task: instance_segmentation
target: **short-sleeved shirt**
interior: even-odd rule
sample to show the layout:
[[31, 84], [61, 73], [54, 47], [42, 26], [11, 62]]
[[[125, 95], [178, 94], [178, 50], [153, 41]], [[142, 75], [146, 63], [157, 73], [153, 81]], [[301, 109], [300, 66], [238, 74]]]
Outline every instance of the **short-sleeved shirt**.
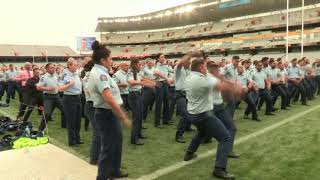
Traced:
[[42, 76], [41, 76], [37, 85], [38, 86], [50, 87], [54, 87], [54, 90], [52, 91], [43, 91], [43, 94], [57, 94], [58, 92], [58, 85], [59, 87], [58, 77], [55, 75], [54, 74], [52, 75], [48, 73], [47, 73]]
[[80, 95], [82, 92], [82, 83], [80, 79], [80, 78], [76, 72], [74, 73], [71, 72], [67, 69], [62, 77], [61, 84], [65, 85], [69, 83], [71, 81], [75, 81], [75, 84], [71, 87], [70, 87], [66, 90], [64, 92], [65, 95]]
[[[123, 83], [128, 84], [127, 80], [127, 76], [128, 74], [124, 71], [120, 69], [120, 70], [116, 72], [113, 76], [114, 81], [118, 84]], [[129, 92], [129, 88], [128, 86], [124, 88], [120, 87], [119, 87], [121, 95], [122, 94], [128, 94]]]
[[246, 76], [248, 75], [242, 74], [240, 76], [240, 73], [237, 77], [237, 81], [241, 84], [243, 88], [247, 88], [248, 86], [249, 81], [250, 83], [250, 79]]
[[83, 79], [82, 78], [83, 87], [85, 95], [86, 101], [93, 101], [93, 98], [92, 100], [91, 95], [88, 87], [89, 85], [90, 72], [86, 72], [86, 73]]
[[116, 83], [110, 76], [107, 69], [103, 66], [101, 65], [95, 64], [91, 71], [90, 72], [90, 76], [88, 84], [88, 88], [92, 99], [94, 107], [98, 108], [111, 109], [110, 105], [105, 102], [102, 96], [102, 92], [106, 89], [108, 89], [112, 92], [112, 96], [113, 96], [117, 104], [121, 105], [123, 102], [121, 96], [120, 91]]
[[187, 105], [187, 109], [190, 114], [198, 114], [209, 111], [213, 110], [213, 91], [214, 87], [219, 83], [218, 79], [214, 78], [209, 78], [205, 75], [201, 73], [193, 71], [192, 71], [190, 75], [187, 78], [185, 82], [185, 88], [186, 94], [188, 101]]
[[[134, 91], [141, 91], [142, 87], [141, 85], [129, 85], [129, 92]], [[134, 77], [134, 73], [130, 71], [127, 75], [127, 81], [134, 80], [135, 80]], [[139, 81], [142, 79], [142, 75], [139, 73], [137, 73], [136, 76], [136, 80]]]
[[147, 66], [145, 68], [144, 66], [143, 72], [143, 76], [146, 78], [154, 80], [155, 78], [154, 73], [154, 69], [152, 66], [151, 68]]
[[9, 70], [5, 72], [6, 76], [6, 79], [9, 81], [15, 81], [16, 75], [17, 77], [18, 72], [14, 70], [14, 71]]
[[[214, 89], [212, 93], [213, 103], [214, 105], [218, 105], [223, 104], [223, 98], [220, 91], [218, 89]], [[219, 80], [211, 74], [210, 73], [207, 75], [210, 80], [211, 78], [211, 81], [214, 81]]]
[[0, 82], [6, 82], [6, 76], [5, 72], [1, 71], [0, 74]]
[[[155, 68], [154, 70], [156, 71], [160, 71], [163, 75], [168, 76], [170, 71], [169, 67], [167, 65], [163, 64], [161, 64], [159, 63]], [[157, 76], [155, 79], [157, 81], [163, 81], [166, 80]]]
[[184, 91], [185, 89], [185, 82], [188, 75], [190, 75], [191, 71], [190, 69], [186, 69], [183, 67], [180, 68], [176, 67], [175, 70], [175, 90], [179, 90]]
[[256, 71], [256, 72], [252, 74], [252, 80], [255, 86], [260, 89], [265, 89], [265, 81], [267, 80], [267, 76], [266, 73], [261, 70], [262, 71]]
[[232, 63], [227, 65], [224, 68], [224, 72], [222, 72], [226, 79], [228, 80], [235, 81], [238, 74], [237, 69]]
[[316, 65], [314, 69], [315, 69], [316, 76], [320, 76], [320, 66], [318, 66]]
[[268, 78], [274, 81], [275, 80], [279, 79], [282, 75], [281, 74], [280, 69], [275, 68], [273, 69], [271, 68], [268, 73]]
[[297, 66], [293, 67], [292, 65], [291, 67], [289, 67], [287, 71], [288, 73], [288, 77], [289, 79], [293, 79], [300, 78], [302, 74], [300, 73], [302, 73], [299, 67]]

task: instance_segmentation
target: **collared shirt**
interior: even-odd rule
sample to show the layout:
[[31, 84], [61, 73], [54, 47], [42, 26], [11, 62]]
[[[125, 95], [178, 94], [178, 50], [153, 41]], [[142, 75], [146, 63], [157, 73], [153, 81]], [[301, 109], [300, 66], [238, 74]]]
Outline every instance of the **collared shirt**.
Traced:
[[58, 92], [58, 85], [59, 87], [58, 77], [54, 75], [52, 75], [48, 73], [47, 73], [42, 76], [41, 76], [39, 81], [36, 86], [52, 87], [56, 88], [52, 91], [43, 91], [43, 94], [57, 94]]
[[243, 74], [240, 75], [240, 73], [237, 77], [237, 81], [241, 84], [243, 88], [247, 88], [248, 87], [248, 83], [251, 81], [248, 77], [248, 76], [243, 73]]
[[267, 76], [266, 73], [261, 70], [262, 71], [257, 71], [254, 73], [253, 73], [252, 77], [252, 81], [253, 81], [255, 86], [260, 89], [265, 89], [265, 81], [267, 80]]
[[272, 67], [268, 72], [268, 78], [274, 81], [279, 79], [282, 75], [280, 71], [280, 69], [276, 68], [272, 69]]
[[20, 71], [17, 75], [15, 79], [17, 80], [15, 81], [21, 82], [22, 86], [24, 87], [26, 83], [27, 80], [22, 80], [26, 78], [29, 79], [33, 77], [33, 71], [29, 70], [30, 71], [26, 70], [22, 70], [24, 71]]
[[[134, 73], [130, 71], [127, 76], [127, 81], [134, 80], [140, 81], [142, 78], [141, 74], [139, 73], [136, 74], [136, 79], [134, 79]], [[142, 87], [141, 85], [129, 85], [129, 92], [134, 91], [141, 91]]]
[[5, 72], [7, 81], [15, 81], [16, 75], [17, 77], [18, 72], [14, 70], [13, 71], [9, 70]]
[[145, 68], [144, 66], [143, 72], [143, 76], [146, 78], [154, 80], [156, 77], [154, 75], [154, 67], [151, 67], [151, 68], [147, 66]]
[[110, 76], [107, 69], [103, 66], [101, 65], [95, 64], [91, 71], [90, 72], [90, 76], [88, 84], [88, 87], [91, 98], [92, 98], [94, 107], [98, 108], [111, 109], [110, 105], [105, 102], [102, 96], [102, 92], [106, 89], [112, 90], [111, 91], [113, 96], [117, 104], [121, 105], [123, 102], [120, 93], [120, 91], [116, 83]]
[[224, 67], [224, 71], [223, 74], [227, 80], [235, 81], [238, 74], [237, 69], [232, 63], [230, 64], [229, 64]]
[[190, 114], [198, 114], [209, 111], [213, 110], [213, 93], [214, 87], [219, 83], [218, 79], [214, 78], [209, 78], [205, 75], [202, 74], [198, 72], [192, 71], [190, 75], [186, 78], [185, 85], [186, 94], [188, 101], [187, 105], [187, 109]]
[[320, 76], [320, 66], [318, 66], [316, 65], [314, 69], [315, 69], [316, 76]]
[[180, 68], [176, 67], [175, 70], [175, 90], [180, 90], [184, 91], [185, 89], [185, 83], [187, 76], [191, 74], [191, 70], [190, 69], [186, 69], [183, 67]]
[[[220, 91], [218, 89], [214, 89], [212, 93], [213, 99], [213, 104], [215, 105], [219, 105], [223, 103], [223, 98]], [[211, 74], [209, 72], [208, 75], [207, 75], [209, 79], [212, 79], [209, 81], [217, 81], [218, 79]]]
[[[116, 72], [113, 76], [114, 81], [118, 84], [123, 83], [128, 84], [127, 79], [127, 77], [128, 73], [127, 73], [121, 69], [120, 70]], [[122, 94], [128, 94], [129, 92], [129, 88], [128, 86], [124, 88], [123, 87], [119, 87], [121, 95]]]
[[[163, 75], [168, 76], [170, 71], [169, 67], [167, 65], [163, 64], [159, 64], [161, 63], [157, 64], [156, 68], [155, 66], [155, 71], [157, 70], [161, 72]], [[155, 79], [157, 81], [163, 81], [166, 80], [157, 76]]]
[[90, 72], [86, 72], [85, 77], [82, 79], [83, 87], [85, 95], [86, 101], [93, 101], [93, 98], [92, 100], [91, 95], [89, 90], [89, 86]]
[[1, 71], [0, 74], [0, 82], [6, 82], [7, 80], [6, 81], [6, 76], [5, 72]]
[[65, 95], [80, 95], [82, 92], [82, 84], [80, 78], [77, 73], [73, 73], [71, 72], [67, 69], [62, 77], [61, 84], [64, 85], [68, 84], [70, 81], [74, 81], [75, 83], [74, 85], [70, 87], [66, 90], [64, 92]]
[[288, 73], [288, 77], [289, 79], [293, 79], [300, 78], [302, 74], [302, 73], [299, 67], [297, 66], [294, 67], [292, 66], [290, 67], [289, 67], [287, 71]]

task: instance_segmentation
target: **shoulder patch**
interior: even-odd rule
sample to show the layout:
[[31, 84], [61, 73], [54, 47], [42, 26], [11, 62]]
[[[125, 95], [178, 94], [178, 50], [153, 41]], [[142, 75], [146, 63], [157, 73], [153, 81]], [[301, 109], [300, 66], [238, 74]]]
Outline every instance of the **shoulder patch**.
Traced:
[[103, 81], [108, 81], [108, 79], [106, 75], [100, 75], [100, 80]]

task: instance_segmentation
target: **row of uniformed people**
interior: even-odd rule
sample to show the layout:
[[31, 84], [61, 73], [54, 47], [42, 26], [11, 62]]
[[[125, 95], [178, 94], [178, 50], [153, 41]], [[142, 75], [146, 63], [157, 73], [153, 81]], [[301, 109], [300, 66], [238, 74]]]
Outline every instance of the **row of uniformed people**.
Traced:
[[[61, 128], [67, 128], [68, 134], [68, 138], [69, 146], [78, 146], [79, 144], [83, 144], [80, 137], [81, 108], [81, 101], [80, 97], [82, 90], [82, 83], [79, 76], [76, 72], [78, 67], [75, 59], [69, 57], [67, 64], [67, 68], [64, 72], [60, 80], [58, 76], [55, 73], [55, 69], [52, 63], [48, 63], [46, 66], [46, 74], [41, 77], [38, 84], [37, 83], [37, 88], [39, 91], [43, 91], [44, 109], [44, 114], [41, 121], [39, 128], [39, 133], [43, 133], [47, 123], [51, 118], [52, 112], [56, 107], [60, 110], [61, 114]], [[58, 92], [63, 92], [63, 98], [61, 99]]]

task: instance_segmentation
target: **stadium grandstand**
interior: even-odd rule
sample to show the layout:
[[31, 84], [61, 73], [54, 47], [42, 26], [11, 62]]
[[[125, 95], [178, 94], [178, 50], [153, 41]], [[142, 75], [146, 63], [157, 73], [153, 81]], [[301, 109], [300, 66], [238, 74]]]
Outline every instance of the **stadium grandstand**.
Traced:
[[65, 46], [56, 46], [34, 45], [18, 45], [0, 44], [0, 58], [1, 62], [24, 62], [28, 61], [44, 63], [45, 62], [60, 62], [65, 61], [70, 57], [79, 57], [79, 55], [69, 47]]
[[[285, 0], [272, 0], [268, 1], [258, 0], [228, 1], [215, 1], [201, 0], [151, 13], [127, 17], [98, 18], [98, 24], [96, 28], [96, 32], [100, 33], [101, 41], [108, 45], [116, 59], [127, 59], [133, 57], [155, 57], [160, 53], [166, 54], [168, 58], [175, 59], [180, 57], [187, 52], [196, 49], [201, 49], [207, 53], [212, 59], [217, 60], [230, 57], [237, 55], [244, 59], [259, 59], [267, 54], [267, 56], [277, 58], [286, 58], [286, 46], [288, 46], [289, 59], [295, 57], [308, 56], [311, 61], [317, 59], [317, 52], [314, 51], [319, 48], [320, 36], [320, 5], [318, 0], [306, 0], [304, 3], [304, 8], [301, 8], [301, 0], [291, 0], [287, 18], [287, 4]], [[304, 55], [301, 52], [301, 46], [302, 42], [304, 47]], [[288, 34], [286, 33], [287, 21], [288, 19]], [[302, 32], [304, 34], [303, 43], [301, 39]], [[304, 24], [303, 31], [301, 25]]]

